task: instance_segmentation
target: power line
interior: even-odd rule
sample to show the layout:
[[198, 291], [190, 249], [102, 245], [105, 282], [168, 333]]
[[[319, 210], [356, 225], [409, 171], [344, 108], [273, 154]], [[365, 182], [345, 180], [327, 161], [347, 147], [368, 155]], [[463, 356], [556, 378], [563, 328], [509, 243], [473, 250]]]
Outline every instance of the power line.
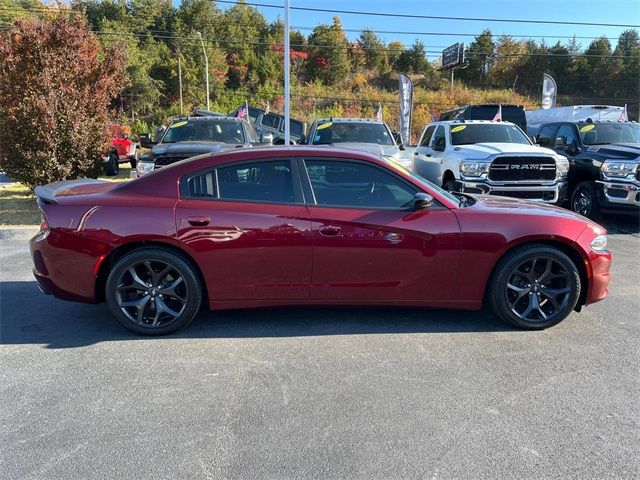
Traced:
[[[403, 14], [387, 12], [370, 12], [350, 10], [333, 10], [310, 7], [297, 7], [291, 6], [290, 9], [293, 10], [339, 14], [353, 15], [374, 16], [405, 18], [442, 20], [496, 22], [511, 23], [542, 24], [569, 25], [615, 27], [638, 28], [640, 25], [628, 24], [616, 24], [585, 22], [558, 21], [556, 20], [533, 20], [513, 19], [495, 18], [438, 16], [411, 14]], [[283, 9], [283, 6], [270, 4], [244, 2], [240, 4], [232, 0], [218, 0], [218, 3], [252, 6], [257, 6], [269, 8]]]

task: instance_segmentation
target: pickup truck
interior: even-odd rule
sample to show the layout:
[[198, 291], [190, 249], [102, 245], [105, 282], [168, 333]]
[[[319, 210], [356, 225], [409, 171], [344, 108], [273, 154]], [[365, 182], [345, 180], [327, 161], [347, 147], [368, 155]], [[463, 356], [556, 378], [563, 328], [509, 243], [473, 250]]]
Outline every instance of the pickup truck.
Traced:
[[313, 122], [305, 139], [301, 143], [312, 145], [334, 145], [345, 148], [364, 151], [377, 154], [406, 168], [411, 167], [411, 160], [406, 154], [404, 146], [396, 143], [393, 133], [385, 122], [371, 119], [359, 118], [323, 118]]
[[120, 167], [120, 163], [124, 163], [129, 162], [132, 168], [136, 168], [136, 163], [138, 159], [139, 152], [137, 142], [133, 141], [120, 125], [109, 125], [109, 129], [112, 135], [112, 140], [111, 147], [107, 153], [103, 158], [104, 168], [105, 173], [110, 176], [118, 175]]
[[426, 127], [414, 152], [412, 169], [419, 175], [449, 191], [506, 196], [553, 204], [562, 204], [566, 196], [566, 179], [569, 167], [567, 158], [549, 149], [534, 145], [524, 132], [513, 123], [475, 120], [470, 121], [458, 120], [433, 122]]
[[199, 155], [233, 149], [250, 147], [254, 145], [263, 144], [271, 145], [274, 137], [269, 133], [258, 136], [252, 126], [247, 120], [240, 118], [197, 114], [189, 116], [178, 117], [173, 120], [166, 129], [162, 128], [157, 132], [153, 141], [148, 133], [140, 136], [142, 146], [152, 150], [146, 155], [141, 156], [137, 164], [136, 176], [141, 176], [168, 165]]
[[[276, 113], [249, 106], [247, 119], [252, 125], [258, 135], [269, 133], [273, 134], [273, 145], [284, 145], [284, 135], [285, 129], [284, 116]], [[303, 136], [306, 130], [306, 123], [292, 118], [290, 120], [290, 141], [297, 144]], [[243, 108], [242, 105], [228, 115], [231, 117], [237, 117], [238, 113]]]
[[568, 193], [571, 209], [584, 216], [596, 218], [606, 211], [627, 212], [637, 215], [640, 210], [640, 126], [637, 122], [617, 121], [601, 121], [588, 118], [581, 121], [561, 121], [544, 124], [539, 128], [536, 138], [538, 144], [552, 149], [568, 157], [570, 164], [568, 179]]

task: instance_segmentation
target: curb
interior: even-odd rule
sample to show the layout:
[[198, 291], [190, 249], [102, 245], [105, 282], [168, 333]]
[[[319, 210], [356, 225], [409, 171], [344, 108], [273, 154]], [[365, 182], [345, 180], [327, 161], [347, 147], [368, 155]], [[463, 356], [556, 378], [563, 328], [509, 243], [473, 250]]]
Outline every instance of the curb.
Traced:
[[18, 241], [25, 240], [25, 241], [30, 239], [39, 231], [39, 227], [35, 225], [26, 225], [22, 226], [10, 226], [6, 227], [4, 226], [0, 227], [0, 240], [9, 240]]

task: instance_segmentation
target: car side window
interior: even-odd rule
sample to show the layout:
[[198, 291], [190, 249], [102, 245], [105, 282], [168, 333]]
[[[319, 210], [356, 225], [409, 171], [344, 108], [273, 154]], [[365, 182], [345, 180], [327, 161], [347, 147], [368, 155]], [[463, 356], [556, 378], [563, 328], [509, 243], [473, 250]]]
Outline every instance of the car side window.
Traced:
[[275, 161], [266, 161], [251, 163], [243, 163], [217, 169], [218, 190], [218, 199], [264, 202], [287, 203], [294, 203], [293, 179], [290, 162], [286, 160], [279, 160]]
[[187, 195], [192, 198], [205, 199], [212, 199], [217, 197], [217, 193], [215, 171], [208, 171], [188, 178], [186, 185]]
[[417, 189], [394, 175], [378, 167], [354, 161], [323, 160], [304, 160], [315, 199], [317, 205], [360, 208], [378, 208], [399, 209], [404, 208], [412, 201]]
[[262, 125], [268, 127], [277, 129], [279, 126], [280, 120], [280, 116], [268, 113], [263, 115], [261, 122]]
[[433, 137], [432, 144], [432, 148], [441, 147], [444, 151], [445, 145], [446, 147], [445, 131], [444, 127], [441, 125], [439, 126], [438, 126]]
[[556, 135], [555, 144], [557, 146], [571, 146], [574, 141], [578, 144], [577, 136], [574, 129], [571, 125], [562, 125], [559, 129]]
[[554, 135], [553, 135], [557, 127], [555, 126], [544, 126], [539, 132], [537, 138], [537, 142], [539, 146], [550, 148], [553, 146], [553, 141]]
[[422, 147], [428, 147], [435, 129], [435, 126], [429, 126], [425, 131], [421, 140], [420, 145]]

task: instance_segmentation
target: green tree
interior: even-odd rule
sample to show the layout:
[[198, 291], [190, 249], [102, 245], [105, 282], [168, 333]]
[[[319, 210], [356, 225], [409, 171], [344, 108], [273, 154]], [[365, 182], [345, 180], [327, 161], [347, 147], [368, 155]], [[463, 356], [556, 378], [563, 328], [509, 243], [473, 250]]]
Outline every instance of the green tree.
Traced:
[[323, 83], [329, 85], [335, 84], [342, 80], [349, 74], [350, 68], [348, 57], [347, 41], [340, 21], [338, 17], [334, 17], [332, 25], [319, 25], [315, 27], [308, 39], [309, 56], [307, 64], [307, 75], [312, 80], [319, 80]]
[[99, 41], [82, 18], [64, 14], [52, 20], [17, 20], [13, 31], [0, 35], [0, 167], [13, 178], [31, 186], [57, 181], [97, 175], [101, 167], [101, 156], [110, 143], [106, 126], [109, 120], [108, 105], [125, 84], [123, 50], [114, 45], [102, 50]]
[[462, 70], [461, 74], [461, 78], [472, 84], [479, 85], [483, 85], [487, 83], [488, 73], [491, 69], [495, 46], [493, 39], [492, 33], [490, 29], [484, 29], [481, 34], [475, 37], [473, 42], [470, 43], [465, 52], [465, 61], [467, 65], [466, 69]]
[[585, 51], [585, 55], [588, 68], [587, 72], [588, 84], [590, 91], [597, 96], [605, 96], [609, 91], [611, 85], [612, 49], [609, 40], [605, 37], [600, 37], [591, 42]]
[[401, 54], [406, 48], [404, 44], [398, 40], [394, 40], [388, 44], [387, 49], [387, 55], [389, 64], [392, 70], [399, 71], [397, 64], [399, 58]]
[[368, 28], [365, 28], [358, 38], [357, 43], [362, 53], [364, 67], [371, 70], [375, 70], [379, 73], [385, 73], [388, 69], [389, 66], [384, 44], [374, 32]]

